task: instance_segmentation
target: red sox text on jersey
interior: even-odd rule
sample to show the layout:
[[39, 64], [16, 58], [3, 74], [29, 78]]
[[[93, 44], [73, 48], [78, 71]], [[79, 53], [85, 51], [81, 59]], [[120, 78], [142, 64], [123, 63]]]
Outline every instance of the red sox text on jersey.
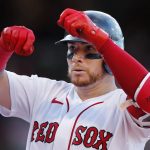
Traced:
[[[108, 150], [107, 143], [111, 138], [114, 135], [108, 131], [104, 129], [98, 129], [98, 128], [94, 126], [79, 125], [73, 129], [72, 128], [72, 133], [75, 133], [74, 136], [70, 137], [70, 141], [71, 141], [68, 146], [69, 148], [67, 149], [70, 149], [70, 145], [79, 146], [82, 144], [84, 147], [89, 148], [105, 150]], [[50, 122], [46, 121], [41, 123], [38, 122], [40, 121], [34, 121], [32, 133], [31, 142], [35, 142], [50, 143], [54, 142], [56, 133], [59, 126], [59, 123], [57, 122]], [[75, 122], [77, 121], [81, 114], [90, 108], [95, 106], [96, 105], [100, 105], [103, 103], [101, 102], [97, 102], [90, 105], [80, 112], [77, 117]], [[63, 104], [59, 99], [55, 98], [50, 102], [53, 103], [54, 103], [58, 105], [63, 105]], [[66, 101], [67, 105], [69, 103], [67, 98], [66, 97]], [[69, 111], [69, 107], [67, 107], [67, 112]]]

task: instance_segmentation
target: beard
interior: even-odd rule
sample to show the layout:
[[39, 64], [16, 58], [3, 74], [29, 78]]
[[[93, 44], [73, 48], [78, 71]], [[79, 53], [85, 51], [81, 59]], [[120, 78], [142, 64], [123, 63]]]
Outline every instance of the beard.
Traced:
[[102, 75], [98, 74], [87, 72], [87, 77], [86, 78], [79, 76], [75, 76], [68, 72], [68, 76], [71, 82], [72, 83], [76, 86], [80, 87], [84, 87], [92, 84], [99, 80], [101, 76]]

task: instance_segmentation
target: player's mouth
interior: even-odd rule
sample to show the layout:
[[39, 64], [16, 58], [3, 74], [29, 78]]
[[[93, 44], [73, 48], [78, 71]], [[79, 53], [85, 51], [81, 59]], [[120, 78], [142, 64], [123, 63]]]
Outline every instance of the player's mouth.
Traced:
[[72, 68], [72, 71], [85, 71], [83, 68], [79, 67], [76, 67]]
[[80, 68], [74, 68], [73, 70], [72, 68], [72, 73], [74, 73], [78, 75], [83, 74], [81, 73], [85, 73], [85, 70]]

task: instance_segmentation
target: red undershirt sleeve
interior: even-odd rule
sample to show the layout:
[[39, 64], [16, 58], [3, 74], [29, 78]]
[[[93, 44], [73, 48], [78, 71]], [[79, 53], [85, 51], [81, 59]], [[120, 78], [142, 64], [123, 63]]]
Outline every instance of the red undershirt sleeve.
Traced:
[[136, 90], [141, 82], [148, 73], [148, 69], [147, 71], [144, 66], [143, 66], [134, 58], [115, 44], [114, 43], [111, 39], [108, 39], [107, 41], [99, 51], [103, 56], [108, 66], [109, 66], [117, 81], [121, 87], [126, 93], [129, 96], [133, 98]]

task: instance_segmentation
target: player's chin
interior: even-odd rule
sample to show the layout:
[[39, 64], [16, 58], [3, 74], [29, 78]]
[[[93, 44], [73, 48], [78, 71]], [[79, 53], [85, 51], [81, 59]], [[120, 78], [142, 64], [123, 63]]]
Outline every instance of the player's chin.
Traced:
[[90, 83], [90, 82], [86, 80], [76, 79], [71, 79], [71, 81], [75, 86], [80, 87], [84, 87], [89, 85]]
[[72, 83], [76, 86], [77, 86], [81, 87], [86, 86], [90, 84], [90, 81], [88, 77], [86, 76], [80, 76], [82, 75], [78, 76], [80, 75], [68, 74], [68, 76], [71, 82]]

